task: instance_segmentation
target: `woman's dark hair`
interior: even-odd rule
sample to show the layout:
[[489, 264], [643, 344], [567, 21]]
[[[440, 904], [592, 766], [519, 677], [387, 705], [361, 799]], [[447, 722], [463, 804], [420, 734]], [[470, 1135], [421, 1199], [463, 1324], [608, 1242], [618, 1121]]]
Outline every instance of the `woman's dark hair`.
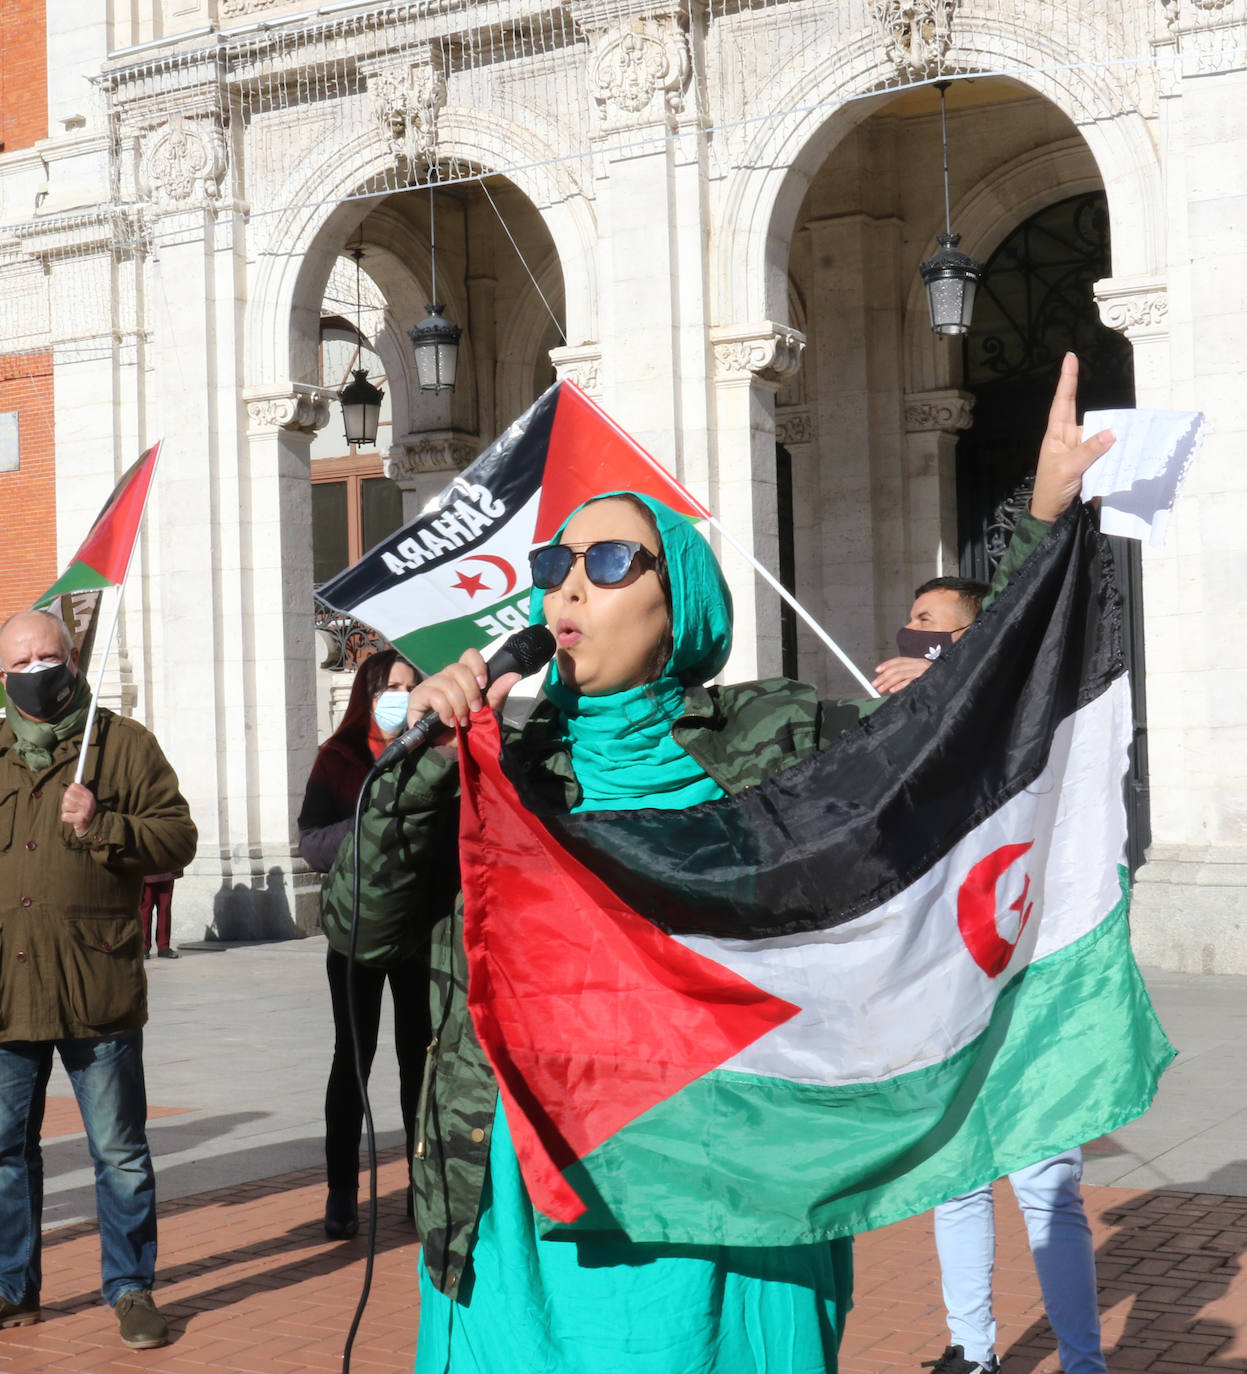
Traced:
[[673, 651], [673, 609], [670, 579], [664, 544], [653, 512], [646, 503], [631, 493], [619, 493], [594, 498], [585, 505], [594, 504], [599, 501], [620, 501], [628, 503], [639, 512], [653, 536], [657, 551], [655, 570], [663, 593], [667, 612], [667, 623], [664, 635], [647, 667], [647, 680], [654, 683], [660, 677]]
[[[394, 664], [402, 658], [396, 649], [391, 648], [376, 652], [365, 659], [357, 670], [342, 721], [326, 743], [333, 741], [346, 746], [359, 755], [368, 756], [368, 741], [371, 725], [373, 697], [384, 690]], [[422, 675], [413, 668], [418, 682]]]

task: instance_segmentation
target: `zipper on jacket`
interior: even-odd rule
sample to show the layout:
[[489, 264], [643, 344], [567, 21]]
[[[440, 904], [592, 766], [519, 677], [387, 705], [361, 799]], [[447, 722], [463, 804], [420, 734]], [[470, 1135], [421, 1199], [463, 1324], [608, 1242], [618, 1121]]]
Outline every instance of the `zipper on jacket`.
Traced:
[[433, 1074], [438, 1044], [438, 1037], [434, 1036], [427, 1047], [425, 1064], [417, 1107], [416, 1137], [413, 1149], [413, 1158], [424, 1160], [427, 1156], [427, 1121]]

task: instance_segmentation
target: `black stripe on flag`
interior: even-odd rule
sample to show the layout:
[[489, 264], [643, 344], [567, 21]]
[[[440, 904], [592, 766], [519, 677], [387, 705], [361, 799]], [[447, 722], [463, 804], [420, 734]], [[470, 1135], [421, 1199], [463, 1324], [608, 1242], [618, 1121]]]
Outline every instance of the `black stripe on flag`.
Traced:
[[418, 566], [399, 572], [392, 570], [384, 557], [389, 554], [396, 565], [406, 562], [398, 546], [431, 529], [444, 510], [463, 497], [464, 483], [484, 488], [494, 502], [501, 502], [507, 511], [498, 523], [506, 524], [541, 488], [561, 383], [552, 386], [437, 497], [436, 505], [378, 543], [353, 565], [317, 590], [321, 601], [345, 614], [394, 584], [461, 558], [497, 536], [497, 523], [481, 530], [475, 539], [464, 540], [439, 555], [425, 557]]
[[[1003, 591], [932, 672], [928, 672], [818, 755], [734, 796], [681, 811], [642, 810], [541, 816], [554, 837], [629, 904], [669, 933], [759, 939], [833, 927], [882, 904], [915, 881], [961, 838], [1034, 781], [1045, 767], [1057, 725], [1106, 690], [1123, 671], [1121, 600], [1108, 547], [1081, 502], [1055, 523]], [[520, 770], [509, 758], [506, 766], [527, 806], [542, 814]]]

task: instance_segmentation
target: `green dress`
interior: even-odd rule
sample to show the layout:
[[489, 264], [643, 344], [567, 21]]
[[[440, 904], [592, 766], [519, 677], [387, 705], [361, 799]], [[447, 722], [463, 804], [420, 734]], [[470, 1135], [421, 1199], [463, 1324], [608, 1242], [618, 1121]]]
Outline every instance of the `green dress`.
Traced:
[[852, 1291], [852, 1241], [847, 1239], [783, 1248], [637, 1246], [622, 1239], [542, 1240], [500, 1106], [492, 1138], [489, 1178], [472, 1255], [475, 1276], [470, 1302], [453, 1302], [435, 1289], [421, 1262], [420, 1321], [414, 1374], [833, 1374]]

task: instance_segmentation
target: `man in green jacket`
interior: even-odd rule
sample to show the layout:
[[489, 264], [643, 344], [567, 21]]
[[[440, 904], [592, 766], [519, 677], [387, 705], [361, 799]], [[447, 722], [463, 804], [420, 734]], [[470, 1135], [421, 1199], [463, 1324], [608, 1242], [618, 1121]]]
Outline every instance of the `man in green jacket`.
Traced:
[[152, 734], [136, 722], [98, 708], [87, 747], [83, 783], [74, 782], [91, 696], [64, 623], [45, 611], [14, 615], [0, 627], [0, 675], [7, 697], [7, 720], [0, 728], [0, 1328], [29, 1324], [40, 1316], [42, 1163], [38, 1144], [54, 1048], [58, 1052], [75, 1092], [95, 1165], [104, 1297], [118, 1315], [122, 1341], [135, 1349], [165, 1344], [168, 1324], [152, 1303], [156, 1250], [154, 1174], [145, 1130], [146, 1108], [141, 1029], [147, 1018], [143, 944], [136, 916], [144, 874], [181, 869], [194, 857], [197, 833], [173, 772]]

